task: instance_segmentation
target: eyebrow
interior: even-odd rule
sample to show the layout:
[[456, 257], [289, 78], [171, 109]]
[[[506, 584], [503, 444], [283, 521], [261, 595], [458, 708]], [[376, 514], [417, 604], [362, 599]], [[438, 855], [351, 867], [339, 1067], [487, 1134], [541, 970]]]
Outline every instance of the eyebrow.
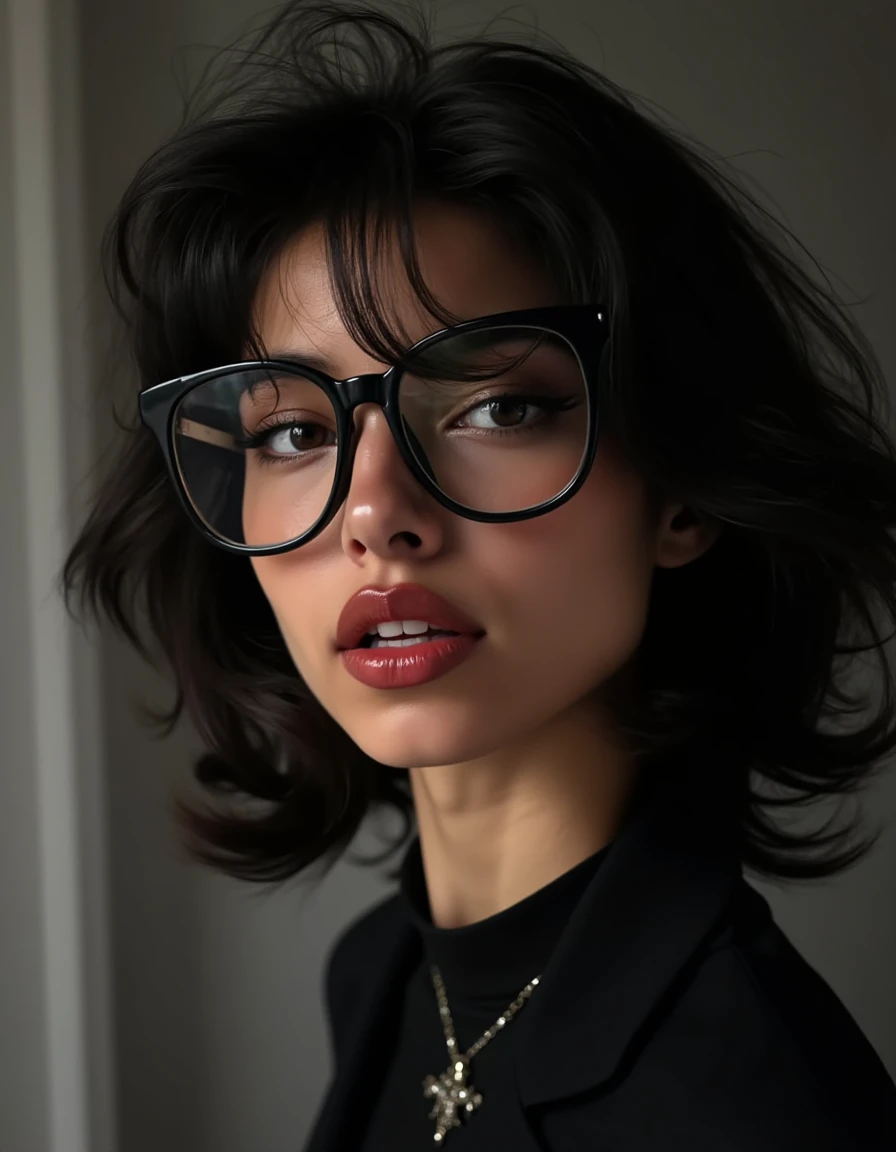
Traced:
[[267, 359], [277, 361], [284, 361], [312, 368], [332, 377], [332, 364], [326, 357], [314, 352], [303, 352], [299, 350], [277, 349], [268, 352]]

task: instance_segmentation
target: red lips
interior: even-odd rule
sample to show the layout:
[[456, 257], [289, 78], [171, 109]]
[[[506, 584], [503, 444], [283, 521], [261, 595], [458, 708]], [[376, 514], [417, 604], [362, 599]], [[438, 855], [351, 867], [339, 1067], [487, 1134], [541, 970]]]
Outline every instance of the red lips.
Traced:
[[379, 624], [391, 621], [416, 620], [428, 622], [433, 628], [477, 636], [484, 635], [485, 630], [453, 604], [428, 589], [416, 584], [401, 584], [388, 589], [363, 588], [347, 602], [339, 618], [337, 629], [337, 644], [340, 651], [359, 647], [364, 636]]

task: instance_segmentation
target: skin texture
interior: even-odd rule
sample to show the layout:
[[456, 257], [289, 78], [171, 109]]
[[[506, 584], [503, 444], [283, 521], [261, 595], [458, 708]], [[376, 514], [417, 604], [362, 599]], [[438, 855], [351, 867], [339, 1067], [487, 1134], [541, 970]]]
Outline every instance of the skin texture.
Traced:
[[[634, 780], [632, 761], [615, 729], [606, 701], [607, 685], [628, 663], [643, 636], [654, 566], [679, 567], [705, 552], [718, 532], [671, 503], [650, 513], [643, 483], [605, 440], [581, 490], [561, 508], [530, 521], [484, 525], [455, 516], [430, 497], [406, 469], [380, 409], [366, 404], [354, 413], [360, 439], [349, 496], [332, 523], [314, 541], [287, 555], [255, 558], [252, 563], [298, 670], [318, 700], [361, 748], [380, 763], [409, 769], [433, 922], [445, 928], [472, 923], [507, 908], [548, 883], [609, 842], [615, 834]], [[458, 605], [488, 631], [471, 658], [445, 676], [416, 688], [379, 690], [359, 684], [346, 672], [336, 651], [335, 630], [344, 603], [361, 587], [418, 582]], [[431, 204], [417, 211], [416, 238], [424, 277], [437, 299], [462, 318], [556, 303], [543, 272], [504, 239], [494, 223], [470, 210]], [[340, 320], [331, 291], [321, 232], [311, 227], [295, 239], [262, 285], [255, 307], [259, 332], [267, 348], [325, 356], [336, 378], [386, 369], [357, 347]], [[442, 326], [426, 315], [392, 262], [390, 297], [412, 341]]]

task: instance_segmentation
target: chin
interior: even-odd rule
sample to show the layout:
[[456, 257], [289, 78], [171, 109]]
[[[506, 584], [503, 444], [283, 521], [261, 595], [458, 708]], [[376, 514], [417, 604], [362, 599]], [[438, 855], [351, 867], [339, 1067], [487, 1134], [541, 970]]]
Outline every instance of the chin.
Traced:
[[438, 709], [418, 709], [407, 707], [395, 710], [395, 716], [369, 716], [362, 721], [355, 717], [353, 723], [341, 726], [364, 753], [385, 766], [405, 769], [462, 763], [479, 758], [493, 751], [500, 741], [501, 733], [495, 731], [494, 724], [481, 714], [460, 717], [456, 707], [437, 716]]

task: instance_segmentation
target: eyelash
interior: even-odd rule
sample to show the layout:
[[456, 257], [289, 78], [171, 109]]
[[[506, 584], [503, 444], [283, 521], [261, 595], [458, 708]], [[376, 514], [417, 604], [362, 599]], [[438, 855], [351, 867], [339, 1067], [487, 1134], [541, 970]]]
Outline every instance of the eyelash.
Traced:
[[[466, 416], [487, 404], [498, 402], [524, 404], [541, 409], [551, 415], [570, 410], [578, 404], [578, 397], [557, 398], [520, 394], [508, 394], [496, 397], [487, 397], [472, 404], [459, 418]], [[273, 415], [253, 433], [244, 428], [244, 437], [237, 441], [238, 446], [246, 450], [263, 449], [270, 432], [281, 428], [314, 423], [309, 420], [299, 420], [287, 413]], [[481, 433], [490, 438], [497, 436], [525, 434], [537, 429], [543, 420], [539, 419], [532, 424], [503, 429], [497, 429]], [[296, 460], [296, 456], [269, 454], [261, 452], [257, 460], [266, 465], [276, 465]]]

